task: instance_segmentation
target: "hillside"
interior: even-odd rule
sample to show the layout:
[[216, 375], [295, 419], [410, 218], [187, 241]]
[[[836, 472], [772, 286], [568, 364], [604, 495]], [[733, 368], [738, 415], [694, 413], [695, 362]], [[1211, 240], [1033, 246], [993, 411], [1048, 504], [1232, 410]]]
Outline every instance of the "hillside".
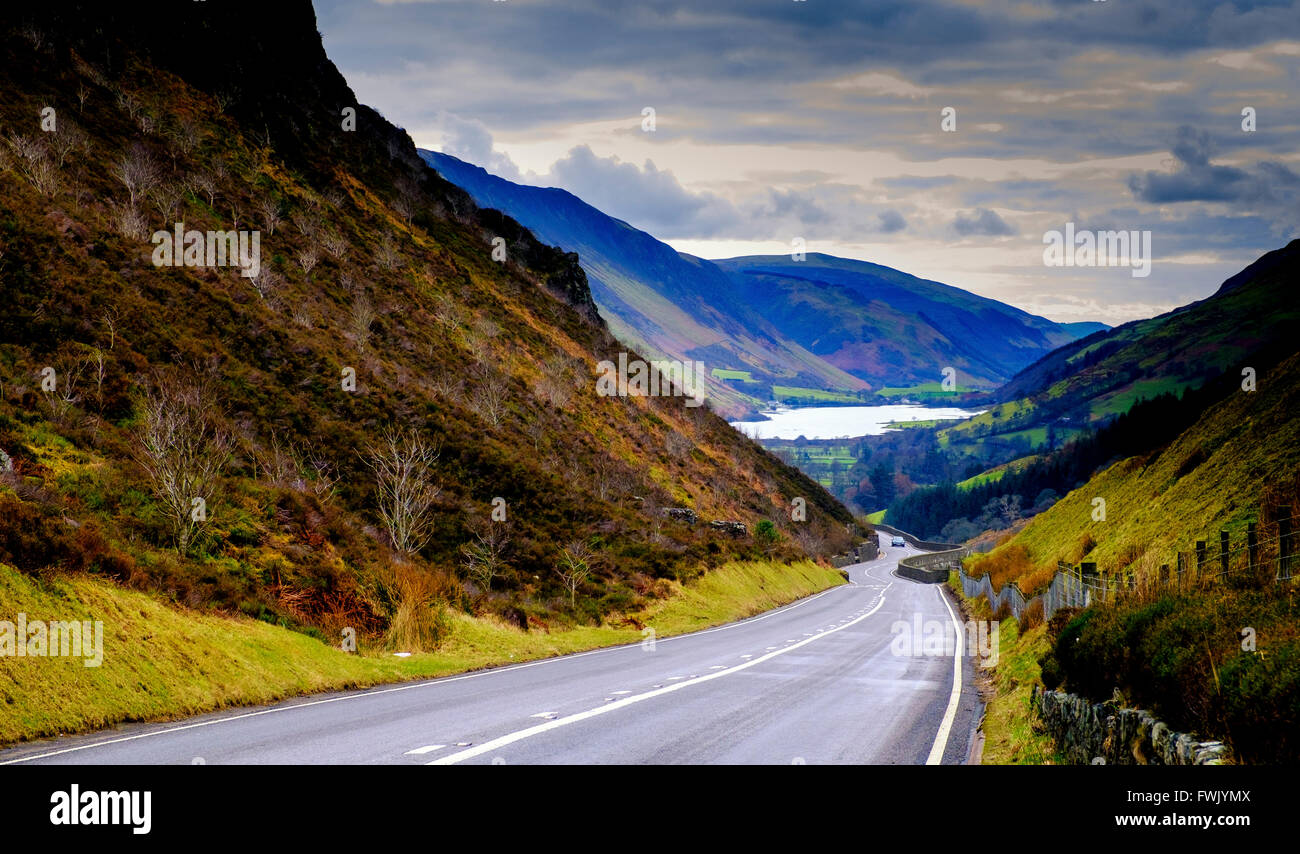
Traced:
[[[1211, 407], [1170, 443], [1107, 466], [985, 555], [968, 558], [966, 572], [988, 576], [996, 588], [1014, 582], [1029, 595], [1050, 583], [1059, 560], [1072, 566], [1090, 561], [1106, 580], [1112, 591], [1086, 609], [1058, 611], [1037, 647], [1038, 666], [1028, 668], [1021, 678], [1104, 702], [1149, 710], [1169, 726], [1226, 742], [1240, 764], [1292, 764], [1300, 758], [1300, 744], [1294, 736], [1300, 709], [1300, 634], [1296, 617], [1294, 570], [1286, 571], [1279, 560], [1283, 522], [1294, 524], [1300, 509], [1300, 352], [1259, 373], [1256, 391], [1238, 390]], [[1021, 627], [1030, 627], [1044, 615], [1031, 609], [1021, 618]], [[1198, 543], [1204, 543], [1204, 571], [1196, 572]], [[1002, 700], [994, 717], [1018, 714]], [[1247, 545], [1251, 525], [1258, 543], [1254, 557]], [[1220, 548], [1221, 531], [1228, 535], [1227, 555]]]
[[[1031, 520], [1021, 531], [991, 553], [989, 560], [1010, 559], [1018, 567], [1003, 578], [1033, 579], [1029, 586], [1042, 582], [1059, 560], [1072, 564], [1087, 559], [1106, 572], [1153, 572], [1162, 564], [1176, 565], [1175, 552], [1189, 553], [1198, 539], [1216, 545], [1219, 530], [1228, 530], [1235, 544], [1243, 538], [1247, 522], [1267, 523], [1291, 514], [1300, 457], [1300, 355], [1296, 353], [1260, 376], [1256, 392], [1239, 391], [1211, 408], [1171, 442], [1142, 455], [1128, 457], [1108, 466]], [[1094, 520], [1096, 498], [1105, 499], [1105, 521]]]
[[[543, 240], [578, 254], [597, 305], [617, 338], [656, 357], [703, 361], [710, 372], [710, 392], [717, 400], [716, 410], [737, 418], [769, 400], [771, 384], [853, 392], [866, 388], [862, 381], [820, 359], [786, 337], [749, 307], [747, 295], [710, 262], [681, 253], [646, 233], [605, 214], [564, 190], [520, 185], [492, 175], [479, 167], [438, 152], [420, 151], [425, 160], [449, 180], [469, 192], [481, 207], [499, 209], [520, 221]], [[731, 384], [714, 377], [714, 373], [742, 372], [747, 378], [760, 377], [761, 382]]]
[[1286, 246], [1265, 255], [1223, 283], [1212, 296], [1153, 318], [1129, 323], [1106, 331], [1096, 332], [1058, 350], [1016, 375], [991, 397], [998, 402], [1023, 401], [1059, 417], [1094, 420], [1126, 410], [1136, 399], [1200, 385], [1207, 379], [1228, 370], [1238, 375], [1252, 354], [1277, 341], [1291, 342], [1300, 327], [1300, 302], [1293, 289], [1300, 276], [1300, 240], [1293, 240]]
[[[181, 4], [162, 17], [144, 3], [42, 3], [5, 29], [6, 54], [0, 65], [0, 282], [6, 301], [0, 351], [0, 560], [32, 576], [78, 571], [165, 596], [185, 608], [240, 613], [335, 640], [342, 626], [409, 648], [437, 644], [450, 624], [441, 608], [501, 616], [522, 627], [588, 624], [647, 606], [670, 580], [685, 581], [736, 559], [788, 560], [843, 548], [849, 514], [818, 486], [682, 396], [600, 396], [597, 364], [624, 351], [601, 322], [577, 257], [543, 243], [509, 217], [483, 210], [423, 163], [407, 134], [361, 104], [324, 52], [310, 2], [279, 3]], [[235, 231], [260, 234], [260, 269], [213, 265], [185, 239], [184, 266], [159, 265], [159, 242], [178, 221], [192, 232]], [[670, 506], [691, 507], [705, 520], [742, 521], [748, 531], [736, 534], [664, 516]], [[758, 542], [751, 533], [763, 518], [775, 521], [778, 542]], [[795, 497], [807, 500], [808, 523], [789, 522]]]
[[957, 387], [991, 389], [1060, 345], [1073, 341], [1074, 333], [1048, 320], [951, 286], [918, 278], [881, 265], [809, 252], [801, 262], [786, 256], [751, 256], [715, 261], [748, 297], [754, 309], [787, 336], [834, 365], [870, 383], [873, 389], [939, 383], [944, 367], [955, 367]]
[[785, 255], [708, 261], [680, 253], [646, 233], [605, 214], [564, 190], [516, 184], [446, 154], [422, 151], [424, 158], [449, 180], [468, 191], [480, 205], [504, 211], [534, 231], [541, 239], [578, 253], [601, 312], [619, 339], [674, 358], [703, 359], [718, 382], [713, 386], [727, 414], [774, 399], [796, 402], [859, 402], [868, 391], [888, 397], [928, 397], [926, 385], [938, 385], [944, 366], [955, 367], [960, 387], [990, 389], [1047, 352], [1100, 324], [1083, 324], [1075, 331], [992, 300], [878, 265], [812, 253], [797, 263]]

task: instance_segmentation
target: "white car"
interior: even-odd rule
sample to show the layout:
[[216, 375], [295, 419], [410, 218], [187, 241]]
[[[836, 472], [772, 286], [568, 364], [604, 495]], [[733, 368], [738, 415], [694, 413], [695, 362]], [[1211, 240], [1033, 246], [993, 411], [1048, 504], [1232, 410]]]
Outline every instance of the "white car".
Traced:
[[891, 540], [891, 547], [905, 547], [906, 543], [905, 539], [899, 536], [893, 536]]

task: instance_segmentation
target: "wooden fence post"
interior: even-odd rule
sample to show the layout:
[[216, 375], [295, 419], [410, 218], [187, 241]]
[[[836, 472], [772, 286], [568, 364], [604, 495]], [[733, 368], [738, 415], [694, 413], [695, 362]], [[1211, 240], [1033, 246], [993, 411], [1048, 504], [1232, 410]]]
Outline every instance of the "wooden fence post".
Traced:
[[1257, 526], [1255, 522], [1248, 523], [1247, 538], [1248, 562], [1250, 574], [1254, 575], [1258, 566], [1258, 537]]
[[1206, 541], [1197, 541], [1195, 552], [1195, 564], [1196, 572], [1195, 579], [1199, 582], [1203, 577], [1204, 567], [1206, 560]]
[[1229, 573], [1229, 533], [1225, 530], [1220, 530], [1220, 557], [1221, 573], [1225, 576]]
[[1170, 576], [1170, 568], [1168, 564], [1162, 564], [1159, 571], [1159, 584], [1161, 588], [1168, 587]]
[[1185, 558], [1184, 553], [1180, 552], [1176, 553], [1177, 575], [1178, 588], [1180, 592], [1182, 591], [1185, 568]]

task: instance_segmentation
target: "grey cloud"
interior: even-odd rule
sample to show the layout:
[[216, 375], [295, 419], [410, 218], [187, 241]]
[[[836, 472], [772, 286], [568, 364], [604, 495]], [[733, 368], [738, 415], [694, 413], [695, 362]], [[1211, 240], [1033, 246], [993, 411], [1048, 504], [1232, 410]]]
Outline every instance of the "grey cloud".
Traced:
[[907, 223], [903, 216], [896, 211], [891, 209], [878, 214], [879, 225], [878, 230], [883, 233], [890, 234], [902, 231], [907, 228]]
[[1283, 163], [1262, 161], [1249, 170], [1212, 163], [1214, 147], [1210, 134], [1184, 125], [1178, 129], [1171, 151], [1178, 162], [1178, 168], [1172, 172], [1151, 171], [1130, 175], [1127, 185], [1135, 197], [1152, 204], [1166, 204], [1192, 202], [1217, 202], [1240, 208], [1245, 212], [1259, 212], [1273, 215], [1281, 232], [1295, 226], [1300, 213], [1296, 200], [1300, 195], [1300, 176]]
[[976, 209], [970, 216], [959, 213], [954, 219], [952, 225], [955, 231], [961, 236], [1007, 236], [1016, 234], [1016, 230], [995, 212], [986, 208]]
[[661, 238], [714, 236], [738, 220], [738, 214], [730, 203], [711, 194], [695, 194], [684, 189], [672, 173], [660, 170], [648, 159], [642, 168], [614, 157], [604, 158], [596, 156], [589, 146], [576, 146], [563, 158], [555, 162], [543, 180], [555, 182], [597, 208]]

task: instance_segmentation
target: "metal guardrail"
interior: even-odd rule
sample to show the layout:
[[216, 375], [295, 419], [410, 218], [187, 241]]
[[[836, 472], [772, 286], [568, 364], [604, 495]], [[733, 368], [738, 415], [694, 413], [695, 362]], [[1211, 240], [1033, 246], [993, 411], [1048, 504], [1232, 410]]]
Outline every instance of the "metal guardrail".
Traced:
[[900, 559], [898, 563], [898, 573], [904, 577], [924, 583], [946, 583], [950, 571], [960, 570], [962, 558], [970, 554], [970, 549], [959, 544], [945, 543], [922, 540], [907, 532], [882, 524], [874, 524], [875, 529], [894, 536], [901, 537], [915, 547], [927, 550], [925, 554], [911, 555]]

